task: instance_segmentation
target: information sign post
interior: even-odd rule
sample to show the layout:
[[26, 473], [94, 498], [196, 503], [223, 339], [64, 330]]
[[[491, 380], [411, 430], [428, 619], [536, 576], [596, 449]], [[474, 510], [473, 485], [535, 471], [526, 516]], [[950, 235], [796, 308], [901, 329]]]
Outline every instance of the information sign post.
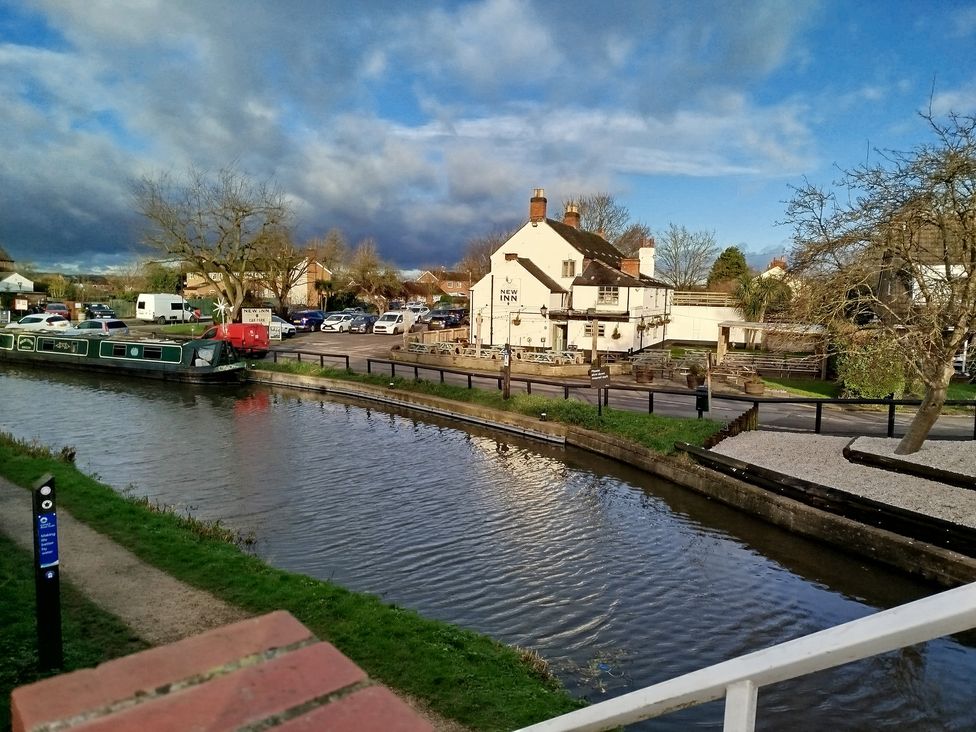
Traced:
[[55, 485], [55, 478], [49, 474], [38, 480], [33, 489], [33, 506], [32, 515], [35, 567], [36, 613], [39, 670], [44, 671], [62, 668], [63, 662], [59, 568], [59, 555]]
[[599, 366], [589, 369], [590, 382], [591, 388], [596, 388], [597, 392], [598, 416], [602, 416], [603, 395], [602, 390], [608, 388], [610, 384], [610, 375], [608, 367]]

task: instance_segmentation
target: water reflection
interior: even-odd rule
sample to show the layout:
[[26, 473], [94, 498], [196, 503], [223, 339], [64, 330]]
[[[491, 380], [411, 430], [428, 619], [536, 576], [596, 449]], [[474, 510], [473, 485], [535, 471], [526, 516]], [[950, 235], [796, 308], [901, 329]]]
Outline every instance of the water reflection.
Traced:
[[[260, 554], [274, 565], [338, 583], [538, 651], [550, 660], [572, 692], [597, 700], [842, 622], [931, 592], [931, 588], [793, 536], [669, 484], [590, 454], [377, 408], [304, 394], [260, 389], [202, 390], [74, 375], [52, 378], [15, 370], [0, 370], [4, 406], [0, 428], [57, 445], [75, 445], [79, 464], [117, 486], [135, 485], [137, 494], [195, 510], [196, 514], [257, 534]], [[760, 728], [961, 729], [976, 724], [967, 700], [976, 665], [976, 652], [951, 638], [770, 688], [760, 694]], [[658, 721], [652, 729], [719, 728], [723, 712], [715, 704]], [[112, 440], [92, 439], [107, 432]]]

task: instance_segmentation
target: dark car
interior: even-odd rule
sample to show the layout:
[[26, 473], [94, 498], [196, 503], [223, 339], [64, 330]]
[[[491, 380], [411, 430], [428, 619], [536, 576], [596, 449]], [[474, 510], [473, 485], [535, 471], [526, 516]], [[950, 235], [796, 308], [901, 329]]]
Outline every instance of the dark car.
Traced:
[[289, 318], [298, 330], [307, 331], [312, 331], [321, 330], [322, 324], [326, 318], [326, 313], [319, 310], [304, 310], [294, 312], [290, 314]]
[[111, 318], [115, 318], [116, 314], [114, 310], [101, 303], [90, 303], [85, 305], [85, 314], [87, 319]]
[[373, 325], [379, 316], [374, 315], [365, 314], [361, 314], [354, 317], [350, 324], [349, 333], [372, 333]]
[[427, 320], [427, 327], [429, 330], [442, 329], [454, 327], [454, 320], [451, 316], [442, 314], [438, 314], [434, 315], [430, 315]]

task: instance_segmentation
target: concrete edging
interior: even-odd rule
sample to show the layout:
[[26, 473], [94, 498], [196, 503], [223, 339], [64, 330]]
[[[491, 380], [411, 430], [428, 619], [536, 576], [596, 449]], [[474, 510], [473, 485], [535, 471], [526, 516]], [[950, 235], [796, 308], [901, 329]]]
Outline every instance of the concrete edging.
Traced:
[[795, 533], [947, 586], [954, 586], [976, 581], [976, 559], [830, 513], [696, 464], [689, 459], [662, 455], [626, 439], [577, 427], [548, 422], [456, 401], [383, 388], [361, 383], [300, 375], [248, 370], [247, 380], [266, 384], [311, 390], [376, 401], [485, 425], [551, 442], [563, 443], [609, 457], [689, 489]]

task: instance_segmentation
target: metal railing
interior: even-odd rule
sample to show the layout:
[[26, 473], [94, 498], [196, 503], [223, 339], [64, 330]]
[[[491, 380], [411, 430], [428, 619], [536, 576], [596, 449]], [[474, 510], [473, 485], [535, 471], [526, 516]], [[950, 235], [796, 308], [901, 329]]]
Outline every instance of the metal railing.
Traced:
[[[822, 434], [824, 406], [882, 406], [886, 408], [886, 433], [888, 437], [894, 437], [896, 408], [900, 406], [919, 406], [922, 401], [915, 399], [841, 399], [821, 397], [770, 397], [712, 392], [710, 401], [744, 402], [755, 408], [758, 422], [761, 404], [785, 404], [814, 406], [812, 432]], [[427, 364], [418, 364], [388, 359], [366, 358], [366, 372], [372, 374], [376, 365], [389, 367], [391, 376], [396, 377], [398, 371], [412, 372], [414, 378], [419, 379], [422, 371], [438, 373], [440, 383], [445, 383], [447, 373], [465, 378], [469, 389], [474, 388], [476, 380], [494, 382], [500, 391], [503, 387], [503, 377], [500, 371], [480, 371]], [[665, 388], [639, 383], [614, 382], [602, 389], [602, 406], [610, 406], [611, 392], [622, 395], [639, 393], [646, 395], [647, 413], [655, 413], [655, 395], [670, 395], [689, 399], [689, 413], [697, 410], [696, 400], [699, 395], [695, 390], [680, 388]], [[547, 386], [562, 391], [564, 399], [569, 399], [572, 392], [578, 390], [589, 390], [593, 388], [587, 379], [547, 378], [530, 375], [512, 374], [509, 381], [513, 384], [522, 384], [529, 395], [535, 386]], [[351, 370], [350, 358], [348, 354], [273, 349], [270, 354], [276, 364], [280, 358], [288, 358], [303, 362], [318, 362], [320, 367], [325, 367], [325, 359], [336, 359], [342, 361], [346, 370]], [[976, 400], [946, 400], [945, 405], [973, 408], [973, 439], [976, 439]]]
[[758, 692], [760, 687], [806, 675], [976, 627], [976, 583], [972, 583], [727, 661], [524, 728], [521, 732], [595, 732], [633, 723], [725, 697], [724, 732], [752, 732], [755, 727]]

